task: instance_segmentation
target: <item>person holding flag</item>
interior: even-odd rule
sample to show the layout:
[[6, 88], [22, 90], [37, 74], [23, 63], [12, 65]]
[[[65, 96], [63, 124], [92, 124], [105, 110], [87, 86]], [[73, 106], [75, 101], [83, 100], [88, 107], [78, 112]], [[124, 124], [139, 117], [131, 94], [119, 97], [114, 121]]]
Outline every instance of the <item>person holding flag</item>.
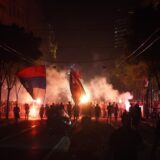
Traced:
[[72, 96], [73, 99], [75, 103], [75, 105], [79, 105], [80, 101], [80, 98], [84, 95], [86, 95], [85, 91], [80, 80], [80, 74], [78, 70], [77, 70], [73, 67], [71, 67], [69, 80], [71, 81], [69, 81], [70, 85], [70, 89]]

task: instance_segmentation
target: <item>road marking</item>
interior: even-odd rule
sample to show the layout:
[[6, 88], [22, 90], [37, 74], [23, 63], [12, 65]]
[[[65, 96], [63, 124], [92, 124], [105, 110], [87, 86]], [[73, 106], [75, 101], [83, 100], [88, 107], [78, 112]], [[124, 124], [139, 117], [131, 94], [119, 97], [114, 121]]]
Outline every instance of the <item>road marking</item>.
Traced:
[[67, 152], [69, 150], [70, 144], [70, 140], [68, 136], [63, 136], [56, 145], [53, 146], [51, 150], [43, 159], [44, 160], [49, 160], [53, 153], [56, 152], [61, 152], [59, 153], [63, 152]]

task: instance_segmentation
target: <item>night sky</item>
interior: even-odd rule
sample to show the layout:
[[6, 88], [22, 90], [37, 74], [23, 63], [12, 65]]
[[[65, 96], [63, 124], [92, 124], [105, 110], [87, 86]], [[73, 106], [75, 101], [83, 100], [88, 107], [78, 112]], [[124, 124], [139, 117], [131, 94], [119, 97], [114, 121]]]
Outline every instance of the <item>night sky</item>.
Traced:
[[84, 2], [82, 1], [64, 1], [42, 0], [43, 7], [44, 13], [47, 19], [48, 23], [52, 24], [55, 33], [55, 37], [58, 44], [57, 59], [62, 60], [83, 61], [87, 61], [99, 59], [110, 58], [110, 57], [114, 58], [115, 53], [114, 48], [114, 23], [117, 9], [125, 10], [130, 4], [126, 2], [128, 1], [119, 2], [115, 0], [105, 2], [103, 1]]

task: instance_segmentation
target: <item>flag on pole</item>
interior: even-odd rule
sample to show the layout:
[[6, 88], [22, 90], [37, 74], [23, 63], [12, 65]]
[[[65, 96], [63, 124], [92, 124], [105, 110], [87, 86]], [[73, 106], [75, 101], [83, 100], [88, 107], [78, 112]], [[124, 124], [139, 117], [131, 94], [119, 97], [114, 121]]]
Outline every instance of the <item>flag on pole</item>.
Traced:
[[80, 75], [79, 71], [72, 68], [71, 67], [70, 74], [70, 88], [73, 100], [74, 100], [75, 104], [79, 104], [80, 100], [80, 98], [81, 96], [86, 94], [84, 89], [80, 80]]
[[19, 77], [20, 81], [24, 87], [29, 93], [33, 99], [35, 99], [39, 98], [44, 99], [46, 88], [46, 70], [45, 66], [31, 66], [26, 68], [25, 68], [17, 72], [16, 75]]

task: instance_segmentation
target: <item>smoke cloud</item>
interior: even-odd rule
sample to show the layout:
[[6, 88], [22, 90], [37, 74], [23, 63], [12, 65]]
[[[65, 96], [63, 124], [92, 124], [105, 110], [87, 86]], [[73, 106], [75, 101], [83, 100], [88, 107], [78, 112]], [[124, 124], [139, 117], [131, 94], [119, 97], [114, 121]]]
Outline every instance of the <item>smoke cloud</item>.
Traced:
[[[133, 98], [133, 96], [128, 92], [120, 94], [119, 91], [113, 88], [112, 84], [108, 83], [107, 78], [103, 76], [93, 76], [95, 77], [89, 80], [81, 82], [83, 84], [87, 94], [91, 97], [92, 102], [97, 102], [95, 103], [103, 102], [107, 102], [109, 101], [114, 102], [118, 102], [122, 103], [126, 105], [130, 105], [128, 100]], [[45, 103], [56, 103], [72, 101], [72, 97], [70, 92], [69, 83], [69, 77], [68, 73], [70, 73], [66, 70], [58, 70], [52, 67], [48, 67], [46, 72], [47, 76], [47, 86], [45, 99]], [[19, 93], [19, 102], [22, 103], [26, 102], [28, 103], [33, 100], [32, 99], [25, 89], [22, 87]], [[11, 95], [11, 100], [16, 100], [15, 89], [13, 89]], [[82, 77], [83, 79], [83, 74]]]

